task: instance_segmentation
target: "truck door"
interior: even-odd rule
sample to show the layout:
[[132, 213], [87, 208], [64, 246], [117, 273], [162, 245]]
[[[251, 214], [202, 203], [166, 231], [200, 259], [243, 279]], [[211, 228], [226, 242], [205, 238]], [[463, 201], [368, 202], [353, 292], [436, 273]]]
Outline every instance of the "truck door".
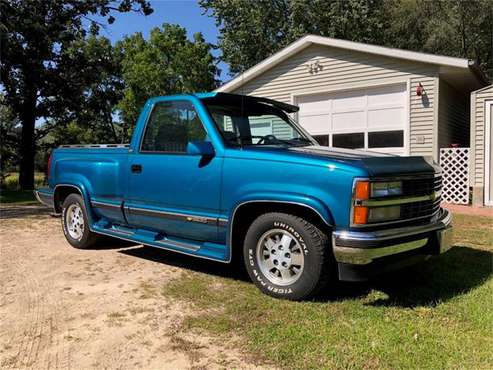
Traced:
[[153, 107], [144, 129], [139, 147], [129, 157], [129, 174], [128, 189], [125, 201], [125, 212], [130, 225], [161, 232], [168, 236], [201, 241], [217, 241], [217, 229], [219, 213], [222, 158], [215, 156], [204, 157], [187, 151], [187, 147], [191, 142], [200, 143], [208, 142], [208, 134], [192, 102], [184, 99], [157, 102]]

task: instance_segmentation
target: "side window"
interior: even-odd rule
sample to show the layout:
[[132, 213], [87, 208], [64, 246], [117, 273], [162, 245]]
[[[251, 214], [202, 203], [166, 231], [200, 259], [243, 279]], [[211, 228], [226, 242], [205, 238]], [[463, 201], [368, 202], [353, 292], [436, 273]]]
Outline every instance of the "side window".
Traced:
[[188, 142], [195, 141], [206, 141], [207, 134], [191, 102], [185, 101], [170, 101], [156, 104], [147, 123], [144, 136], [141, 147], [142, 152], [143, 151], [177, 153], [185, 153]]

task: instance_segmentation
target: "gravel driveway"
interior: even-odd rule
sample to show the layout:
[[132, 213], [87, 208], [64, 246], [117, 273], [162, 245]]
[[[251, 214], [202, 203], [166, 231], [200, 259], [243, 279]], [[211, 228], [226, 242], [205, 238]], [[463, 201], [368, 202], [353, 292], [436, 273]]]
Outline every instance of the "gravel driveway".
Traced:
[[[64, 240], [60, 225], [60, 219], [51, 217], [47, 209], [37, 206], [3, 206], [0, 213], [0, 287], [1, 291], [0, 312], [1, 321], [0, 336], [0, 367], [5, 368], [105, 368], [126, 369], [143, 368], [147, 369], [168, 368], [250, 368], [254, 367], [238, 349], [238, 339], [231, 338], [231, 343], [219, 343], [217, 339], [200, 333], [182, 331], [181, 324], [184, 315], [193, 314], [193, 307], [178, 303], [161, 294], [161, 287], [173, 279], [179, 278], [184, 269], [176, 263], [168, 263], [177, 258], [165, 252], [141, 246], [129, 246], [122, 242], [104, 243], [96, 250], [76, 250]], [[187, 257], [183, 264], [191, 261]]]

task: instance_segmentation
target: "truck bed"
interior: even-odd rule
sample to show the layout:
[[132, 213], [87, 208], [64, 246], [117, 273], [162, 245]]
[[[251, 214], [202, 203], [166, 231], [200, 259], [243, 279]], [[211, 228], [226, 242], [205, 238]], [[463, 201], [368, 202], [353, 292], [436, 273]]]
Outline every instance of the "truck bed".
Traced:
[[128, 144], [91, 144], [87, 145], [64, 145], [54, 150], [52, 154], [52, 162], [51, 175], [49, 179], [50, 187], [52, 187], [56, 184], [80, 184], [88, 194], [91, 194], [91, 199], [103, 199], [107, 198], [115, 200], [122, 199], [125, 194], [129, 171], [127, 167], [129, 152], [130, 148]]

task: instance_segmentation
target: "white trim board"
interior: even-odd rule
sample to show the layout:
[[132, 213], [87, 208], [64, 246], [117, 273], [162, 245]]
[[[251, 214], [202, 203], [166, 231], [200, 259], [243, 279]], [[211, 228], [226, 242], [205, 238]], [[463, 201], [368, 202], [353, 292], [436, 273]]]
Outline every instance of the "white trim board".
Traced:
[[490, 162], [492, 146], [491, 138], [492, 120], [491, 114], [491, 110], [493, 106], [493, 101], [489, 100], [484, 102], [485, 116], [484, 124], [485, 126], [485, 136], [484, 141], [485, 145], [484, 156], [485, 154], [484, 162], [485, 166], [484, 171], [484, 199], [485, 205], [489, 206], [493, 206], [493, 194], [490, 194], [490, 172], [492, 163]]
[[361, 52], [416, 62], [425, 63], [468, 70], [472, 68], [478, 68], [474, 60], [437, 55], [379, 46], [314, 35], [307, 35], [289, 45], [283, 49], [264, 60], [215, 90], [217, 92], [230, 92], [264, 72], [309, 46], [314, 44]]

